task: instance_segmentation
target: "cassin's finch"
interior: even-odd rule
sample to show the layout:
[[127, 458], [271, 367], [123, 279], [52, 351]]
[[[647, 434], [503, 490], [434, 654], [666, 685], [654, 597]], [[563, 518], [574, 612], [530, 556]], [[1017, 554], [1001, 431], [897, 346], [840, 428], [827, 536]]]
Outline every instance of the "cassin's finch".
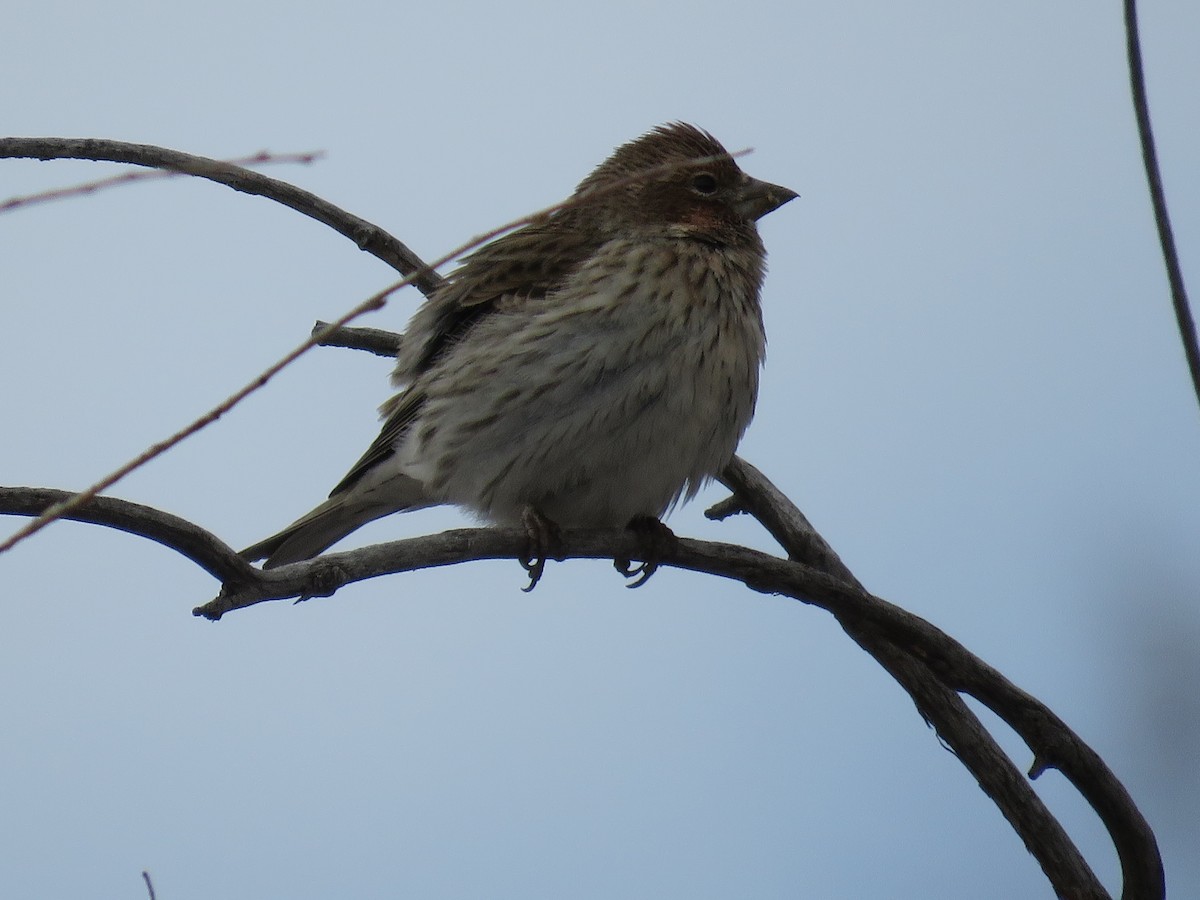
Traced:
[[475, 252], [415, 314], [404, 338], [393, 380], [402, 390], [383, 406], [383, 431], [323, 504], [279, 533], [243, 552], [271, 567], [310, 558], [376, 517], [437, 504], [457, 504], [496, 524], [525, 523], [539, 557], [555, 527], [654, 526], [675, 502], [690, 498], [729, 462], [753, 415], [765, 343], [759, 300], [766, 254], [754, 222], [796, 196], [793, 191], [748, 177], [712, 136], [688, 124], [662, 126], [619, 148], [578, 186], [570, 205]]

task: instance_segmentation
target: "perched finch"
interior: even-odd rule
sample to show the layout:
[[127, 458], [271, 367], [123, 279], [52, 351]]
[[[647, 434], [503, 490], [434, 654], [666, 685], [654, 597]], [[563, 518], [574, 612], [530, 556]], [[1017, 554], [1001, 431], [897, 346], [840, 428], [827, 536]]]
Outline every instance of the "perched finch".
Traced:
[[416, 312], [403, 339], [392, 382], [403, 389], [382, 407], [383, 431], [323, 504], [275, 535], [242, 552], [270, 568], [313, 557], [365, 523], [388, 514], [440, 504], [456, 504], [495, 524], [525, 524], [533, 541], [562, 527], [665, 527], [658, 521], [680, 498], [689, 499], [730, 461], [754, 411], [765, 342], [759, 297], [766, 257], [755, 221], [797, 196], [793, 191], [748, 177], [710, 133], [676, 122], [659, 127], [619, 148], [579, 185], [567, 207], [476, 250]]

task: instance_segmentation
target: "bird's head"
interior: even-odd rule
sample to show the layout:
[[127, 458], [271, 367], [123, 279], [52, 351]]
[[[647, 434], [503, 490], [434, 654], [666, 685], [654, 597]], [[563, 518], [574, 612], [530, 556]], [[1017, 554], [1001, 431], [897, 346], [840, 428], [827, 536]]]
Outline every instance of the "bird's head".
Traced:
[[796, 197], [795, 191], [749, 177], [711, 134], [684, 122], [661, 126], [619, 147], [577, 187], [575, 197], [581, 201], [581, 214], [595, 218], [593, 224], [605, 231], [631, 228], [723, 244], [758, 243], [755, 221]]

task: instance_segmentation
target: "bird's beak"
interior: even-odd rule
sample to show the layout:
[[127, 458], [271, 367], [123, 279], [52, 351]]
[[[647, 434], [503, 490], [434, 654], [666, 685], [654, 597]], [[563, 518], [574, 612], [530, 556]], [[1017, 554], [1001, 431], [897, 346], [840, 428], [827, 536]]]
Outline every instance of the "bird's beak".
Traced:
[[737, 210], [748, 219], [756, 220], [777, 209], [799, 195], [788, 188], [747, 177], [747, 181], [740, 188], [738, 198], [735, 202]]

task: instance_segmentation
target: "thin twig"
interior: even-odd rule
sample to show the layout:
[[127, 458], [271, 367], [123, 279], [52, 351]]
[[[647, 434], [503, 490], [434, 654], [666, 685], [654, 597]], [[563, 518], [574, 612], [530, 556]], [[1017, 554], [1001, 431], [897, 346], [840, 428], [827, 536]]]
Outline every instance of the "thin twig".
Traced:
[[[0, 214], [27, 206], [89, 194], [105, 189], [142, 181], [180, 177], [183, 172], [162, 170], [129, 172], [65, 187], [52, 189], [28, 195], [14, 196], [0, 203]], [[325, 157], [323, 151], [300, 153], [274, 154], [264, 150], [252, 155], [222, 161], [232, 165], [246, 167], [259, 165], [287, 163], [310, 164]]]
[[[40, 515], [0, 544], [0, 553], [6, 552], [17, 544], [68, 513], [81, 508], [98, 495], [138, 468], [156, 458], [219, 418], [248, 396], [264, 386], [280, 371], [314, 346], [322, 335], [318, 333], [311, 336], [247, 384], [220, 403], [169, 437], [152, 445], [141, 453], [84, 490], [48, 508]], [[371, 296], [330, 325], [330, 330], [340, 327], [368, 311], [380, 308], [386, 301], [388, 295], [411, 282], [406, 278]]]
[[427, 296], [441, 285], [442, 278], [426, 267], [418, 256], [405, 245], [383, 229], [303, 189], [239, 166], [166, 148], [105, 139], [27, 138], [0, 138], [0, 158], [61, 159], [82, 159], [123, 163], [167, 170], [210, 180], [241, 192], [270, 199], [324, 224], [353, 241], [362, 250], [375, 256], [405, 276], [412, 276], [414, 285]]
[[1143, 159], [1163, 258], [1169, 281], [1175, 315], [1196, 398], [1200, 403], [1200, 344], [1197, 339], [1196, 327], [1190, 307], [1168, 212], [1149, 114], [1137, 19], [1136, 0], [1124, 0], [1124, 11], [1127, 51], [1132, 98], [1137, 121]]

